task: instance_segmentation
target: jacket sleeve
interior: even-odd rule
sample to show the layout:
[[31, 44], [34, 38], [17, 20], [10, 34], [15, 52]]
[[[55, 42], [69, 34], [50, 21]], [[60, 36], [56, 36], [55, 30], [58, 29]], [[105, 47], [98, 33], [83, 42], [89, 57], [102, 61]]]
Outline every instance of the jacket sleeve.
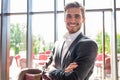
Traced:
[[93, 41], [81, 41], [83, 42], [79, 42], [76, 46], [76, 47], [73, 52], [75, 55], [76, 53], [76, 58], [74, 59], [74, 63], [75, 61], [78, 65], [77, 69], [76, 67], [72, 72], [67, 72], [67, 73], [62, 70], [58, 70], [58, 69], [51, 71], [50, 71], [49, 75], [52, 79], [53, 80], [88, 80], [89, 77], [92, 73], [92, 69], [93, 71], [94, 64], [96, 57], [98, 48], [95, 42]]

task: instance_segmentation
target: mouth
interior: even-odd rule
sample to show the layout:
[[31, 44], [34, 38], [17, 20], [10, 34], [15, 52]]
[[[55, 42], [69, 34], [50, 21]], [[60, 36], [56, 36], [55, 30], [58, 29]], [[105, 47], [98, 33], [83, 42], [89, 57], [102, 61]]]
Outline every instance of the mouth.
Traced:
[[75, 27], [79, 24], [73, 23], [69, 23], [68, 26], [71, 27]]
[[74, 27], [77, 25], [75, 24], [71, 24], [68, 26]]

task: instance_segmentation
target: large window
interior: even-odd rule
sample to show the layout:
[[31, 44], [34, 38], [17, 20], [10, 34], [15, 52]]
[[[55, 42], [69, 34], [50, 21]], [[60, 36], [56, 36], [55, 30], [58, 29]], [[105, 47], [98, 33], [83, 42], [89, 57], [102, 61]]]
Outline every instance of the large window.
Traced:
[[[101, 59], [100, 61], [96, 61], [95, 69], [92, 78], [91, 76], [91, 80], [96, 79], [102, 80], [103, 78], [100, 77], [104, 77], [105, 79], [109, 78], [112, 78], [111, 74], [117, 74], [112, 70], [116, 69], [116, 73], [119, 66], [120, 68], [120, 41], [120, 32], [119, 34], [120, 26], [120, 22], [119, 24], [120, 18], [119, 19], [120, 13], [120, 0], [116, 0], [116, 14], [114, 14], [114, 7], [113, 0], [1, 0], [0, 3], [0, 42], [1, 40], [0, 47], [0, 56], [2, 56], [0, 60], [1, 63], [3, 63], [0, 68], [1, 73], [0, 74], [0, 79], [2, 80], [15, 79], [15, 80], [18, 75], [20, 70], [27, 67], [38, 68], [42, 67], [45, 63], [51, 52], [53, 47], [56, 40], [61, 39], [66, 32], [67, 31], [66, 26], [64, 22], [64, 5], [69, 2], [72, 1], [77, 1], [84, 5], [86, 9], [86, 20], [84, 26], [83, 24], [82, 32], [96, 41], [98, 45], [99, 49], [98, 55], [99, 54], [100, 55], [106, 53], [109, 58], [109, 60], [111, 60], [104, 64], [104, 61]], [[111, 55], [115, 56], [116, 53], [112, 52], [114, 47], [111, 46], [111, 42], [114, 41], [113, 37], [114, 39], [113, 33], [116, 33], [117, 38], [117, 60], [111, 57]], [[115, 65], [112, 60], [113, 60], [118, 61], [117, 65], [117, 69], [113, 66], [111, 68], [111, 63]], [[107, 71], [102, 68], [109, 63], [109, 67]], [[116, 32], [112, 30], [116, 28]], [[116, 15], [116, 20], [115, 18]]]

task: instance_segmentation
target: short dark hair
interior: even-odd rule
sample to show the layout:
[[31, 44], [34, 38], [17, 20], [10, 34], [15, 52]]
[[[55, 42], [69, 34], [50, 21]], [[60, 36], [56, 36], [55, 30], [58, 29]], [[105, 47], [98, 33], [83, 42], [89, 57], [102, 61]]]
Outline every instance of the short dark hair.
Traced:
[[79, 3], [75, 1], [75, 2], [68, 3], [64, 8], [64, 9], [66, 13], [67, 9], [72, 8], [80, 8], [81, 12], [82, 12], [82, 16], [85, 17], [85, 10], [84, 6], [83, 6]]

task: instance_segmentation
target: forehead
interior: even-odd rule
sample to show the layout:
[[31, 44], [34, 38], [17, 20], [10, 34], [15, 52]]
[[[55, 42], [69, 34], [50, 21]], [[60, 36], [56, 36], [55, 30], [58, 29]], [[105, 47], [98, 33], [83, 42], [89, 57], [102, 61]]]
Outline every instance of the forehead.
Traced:
[[66, 10], [66, 14], [81, 14], [82, 13], [80, 8], [70, 8]]

